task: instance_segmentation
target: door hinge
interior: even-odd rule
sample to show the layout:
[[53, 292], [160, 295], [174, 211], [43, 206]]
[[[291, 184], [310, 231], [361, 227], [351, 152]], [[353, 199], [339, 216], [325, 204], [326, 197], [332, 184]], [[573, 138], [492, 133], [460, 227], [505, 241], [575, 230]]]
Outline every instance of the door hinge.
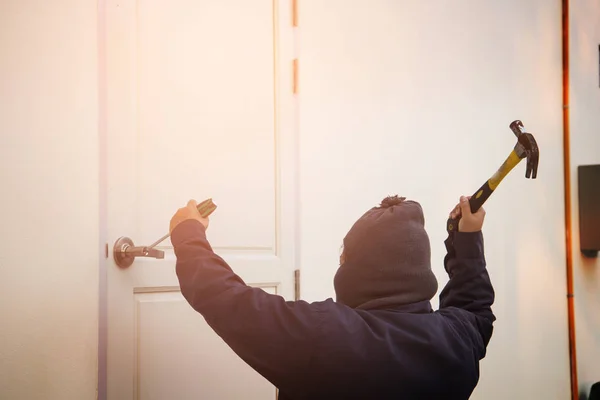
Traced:
[[294, 300], [296, 301], [300, 300], [300, 270], [295, 270], [294, 273]]
[[293, 71], [292, 73], [293, 77], [293, 94], [297, 94], [298, 92], [298, 60], [296, 57], [293, 61], [293, 67], [292, 65]]
[[298, 0], [291, 0], [292, 4], [292, 25], [293, 27], [297, 27], [298, 25]]

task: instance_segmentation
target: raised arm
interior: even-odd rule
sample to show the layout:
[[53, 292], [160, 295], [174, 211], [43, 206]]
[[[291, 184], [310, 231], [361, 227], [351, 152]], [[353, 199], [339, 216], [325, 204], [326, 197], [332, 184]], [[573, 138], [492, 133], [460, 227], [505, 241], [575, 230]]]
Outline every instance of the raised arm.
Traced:
[[302, 389], [294, 387], [301, 381], [296, 372], [306, 371], [312, 354], [312, 344], [321, 326], [322, 316], [317, 304], [312, 305], [302, 301], [290, 303], [280, 296], [268, 294], [261, 289], [248, 286], [227, 264], [221, 257], [214, 253], [206, 237], [207, 220], [197, 218], [194, 205], [188, 205], [187, 209], [182, 209], [173, 218], [171, 237], [177, 258], [176, 271], [183, 296], [194, 309], [203, 316], [212, 329], [222, 338], [237, 355], [278, 388], [297, 391]]
[[451, 233], [445, 242], [447, 254], [444, 260], [444, 265], [450, 279], [440, 294], [440, 311], [443, 312], [452, 309], [462, 310], [462, 313], [467, 312], [465, 320], [478, 330], [484, 346], [483, 353], [491, 337], [495, 318], [491, 308], [494, 301], [495, 295], [486, 266], [482, 228], [485, 213], [482, 208], [475, 214], [471, 214], [468, 199], [461, 198], [460, 207], [454, 210], [453, 215], [462, 214], [459, 231]]

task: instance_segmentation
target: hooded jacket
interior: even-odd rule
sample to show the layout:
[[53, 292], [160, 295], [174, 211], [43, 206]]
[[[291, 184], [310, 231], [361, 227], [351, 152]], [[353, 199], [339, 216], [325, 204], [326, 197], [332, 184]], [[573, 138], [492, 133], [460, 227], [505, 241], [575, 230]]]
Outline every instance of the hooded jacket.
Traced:
[[329, 299], [319, 302], [287, 301], [281, 296], [269, 294], [261, 289], [248, 286], [211, 247], [207, 240], [204, 226], [196, 220], [187, 220], [176, 226], [171, 236], [177, 258], [176, 271], [183, 296], [234, 352], [250, 366], [279, 389], [279, 400], [322, 399], [468, 399], [479, 381], [479, 361], [484, 358], [491, 337], [495, 317], [491, 309], [494, 299], [494, 293], [486, 267], [482, 232], [454, 233], [445, 242], [447, 253], [443, 263], [450, 279], [440, 293], [440, 308], [434, 312], [428, 299], [408, 304], [379, 303], [359, 309]]

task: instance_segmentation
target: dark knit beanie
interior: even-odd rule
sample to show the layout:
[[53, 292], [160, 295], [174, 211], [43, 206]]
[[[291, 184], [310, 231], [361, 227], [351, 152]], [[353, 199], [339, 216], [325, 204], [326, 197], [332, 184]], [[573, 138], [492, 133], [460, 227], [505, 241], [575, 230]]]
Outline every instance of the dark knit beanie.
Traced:
[[335, 276], [334, 283], [336, 294], [336, 301], [351, 307], [364, 309], [409, 304], [433, 298], [438, 288], [437, 280], [431, 269], [431, 252], [429, 238], [424, 228], [424, 218], [422, 209], [419, 203], [412, 201], [407, 201], [404, 197], [392, 196], [384, 199], [379, 206], [371, 209], [355, 222], [344, 239], [343, 262]]

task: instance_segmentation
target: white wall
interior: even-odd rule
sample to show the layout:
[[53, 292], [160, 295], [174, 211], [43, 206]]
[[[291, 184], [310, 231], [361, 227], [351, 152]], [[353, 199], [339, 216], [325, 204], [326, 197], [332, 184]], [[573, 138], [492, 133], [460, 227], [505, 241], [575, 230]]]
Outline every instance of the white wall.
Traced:
[[500, 165], [517, 141], [507, 125], [517, 118], [536, 136], [541, 152], [538, 180], [526, 180], [524, 162], [504, 181], [486, 205], [487, 215], [484, 231], [488, 266], [498, 298], [493, 309], [498, 318], [487, 356], [482, 365], [480, 382], [473, 399], [563, 399], [570, 398], [566, 291], [562, 145], [561, 64], [561, 1], [534, 0], [476, 1], [303, 0], [300, 4], [301, 198], [301, 266], [303, 270], [303, 298], [314, 301], [334, 295], [332, 282], [343, 237], [357, 217], [388, 194], [397, 193], [422, 202], [433, 249], [433, 261], [441, 288], [447, 281], [442, 264], [446, 217], [461, 194], [472, 194]]
[[581, 392], [587, 394], [592, 383], [600, 381], [600, 259], [586, 259], [580, 254], [579, 237], [579, 215], [578, 202], [577, 165], [600, 164], [600, 80], [598, 47], [600, 43], [600, 2], [596, 0], [583, 1], [570, 1], [571, 24], [570, 36], [571, 56], [570, 60], [571, 98], [571, 154], [572, 210], [573, 232], [572, 237], [575, 303], [575, 322], [576, 332], [578, 379]]
[[0, 346], [0, 398], [14, 400], [95, 399], [96, 393], [98, 262], [98, 180], [96, 2], [79, 0], [41, 1], [29, 0], [0, 1]]

